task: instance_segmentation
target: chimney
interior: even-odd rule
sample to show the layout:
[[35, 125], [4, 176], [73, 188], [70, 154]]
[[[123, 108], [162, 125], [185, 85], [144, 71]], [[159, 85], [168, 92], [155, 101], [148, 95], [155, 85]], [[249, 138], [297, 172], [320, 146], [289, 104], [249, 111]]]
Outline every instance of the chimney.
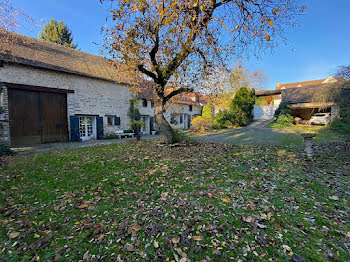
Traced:
[[276, 90], [280, 89], [280, 82], [277, 82], [276, 86]]

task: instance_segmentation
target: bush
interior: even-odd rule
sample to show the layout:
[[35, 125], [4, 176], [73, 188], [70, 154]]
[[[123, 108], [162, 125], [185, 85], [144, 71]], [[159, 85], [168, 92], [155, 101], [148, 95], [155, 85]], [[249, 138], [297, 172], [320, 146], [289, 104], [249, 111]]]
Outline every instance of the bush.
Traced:
[[228, 110], [220, 111], [216, 116], [214, 120], [214, 128], [219, 129], [231, 127], [231, 126], [240, 127], [246, 126], [250, 121], [250, 119], [244, 111], [240, 108], [236, 106]]
[[279, 106], [275, 112], [275, 118], [277, 119], [268, 126], [273, 127], [281, 127], [290, 126], [294, 125], [294, 118], [291, 114], [291, 107], [288, 103], [282, 102]]
[[108, 140], [113, 139], [117, 139], [120, 137], [112, 133], [109, 134], [106, 134], [104, 137], [104, 139]]
[[192, 138], [191, 138], [187, 132], [182, 130], [176, 129], [171, 128], [172, 138], [173, 136], [173, 142], [176, 143], [186, 142], [187, 143], [195, 143], [196, 141]]
[[201, 133], [203, 133], [212, 129], [213, 127], [213, 122], [212, 118], [206, 118], [203, 116], [200, 116], [193, 118], [191, 122], [191, 131]]
[[250, 92], [247, 88], [243, 87], [238, 90], [233, 99], [231, 104], [231, 108], [233, 109], [237, 107], [238, 108], [245, 113], [246, 117], [248, 118], [246, 122], [248, 123], [250, 122], [248, 121], [253, 119], [253, 110], [255, 102], [254, 90]]
[[282, 114], [274, 121], [273, 126], [276, 127], [292, 126], [294, 124], [294, 120], [293, 116], [292, 116], [289, 114]]
[[11, 156], [15, 154], [16, 153], [12, 150], [10, 148], [8, 145], [0, 144], [0, 157], [2, 156], [9, 155]]
[[350, 133], [350, 119], [336, 119], [331, 122], [329, 127], [332, 131], [345, 135], [349, 135]]
[[205, 119], [212, 119], [212, 107], [210, 103], [209, 103], [203, 107], [202, 117]]
[[278, 108], [276, 109], [275, 114], [274, 114], [277, 119], [279, 115], [284, 114], [291, 114], [291, 108], [290, 104], [289, 104], [285, 102], [281, 102]]
[[233, 99], [230, 106], [230, 109], [219, 112], [215, 117], [214, 122], [214, 128], [221, 129], [231, 127], [229, 126], [242, 127], [248, 125], [253, 119], [253, 110], [255, 101], [254, 92], [250, 92], [247, 88], [243, 87], [238, 90]]

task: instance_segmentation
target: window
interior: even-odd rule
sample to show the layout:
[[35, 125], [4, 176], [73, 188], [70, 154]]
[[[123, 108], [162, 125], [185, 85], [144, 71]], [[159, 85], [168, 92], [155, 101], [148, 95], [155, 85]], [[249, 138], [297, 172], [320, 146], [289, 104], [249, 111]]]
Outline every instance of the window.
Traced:
[[107, 117], [107, 122], [108, 126], [120, 126], [120, 117], [118, 117], [114, 115], [106, 115]]
[[154, 106], [154, 102], [155, 101], [151, 100], [151, 105], [152, 109]]
[[108, 116], [107, 118], [107, 122], [109, 126], [112, 126], [114, 123], [113, 119], [114, 121], [114, 117], [112, 116]]
[[192, 105], [189, 105], [189, 111], [191, 112], [193, 109]]
[[142, 103], [143, 107], [147, 107], [147, 100], [146, 99], [142, 99]]
[[170, 120], [170, 124], [172, 124], [176, 125], [177, 123], [177, 118], [175, 114], [171, 114]]
[[180, 118], [180, 123], [183, 123], [183, 115], [181, 113]]

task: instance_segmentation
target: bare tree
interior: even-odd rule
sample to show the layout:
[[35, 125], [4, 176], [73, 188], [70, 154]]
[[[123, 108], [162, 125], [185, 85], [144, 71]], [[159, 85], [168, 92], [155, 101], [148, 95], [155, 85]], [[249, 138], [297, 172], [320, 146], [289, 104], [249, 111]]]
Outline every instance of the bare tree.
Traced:
[[[224, 65], [235, 57], [248, 50], [258, 53], [274, 47], [283, 37], [285, 29], [289, 26], [293, 26], [295, 17], [305, 9], [297, 0], [164, 0], [99, 0], [103, 2], [111, 2], [113, 9], [111, 10], [113, 26], [107, 30], [106, 45], [112, 55], [117, 59], [124, 62], [128, 69], [135, 72], [140, 72], [153, 81], [155, 85], [154, 90], [156, 98], [154, 104], [155, 118], [162, 132], [166, 135], [168, 143], [173, 143], [173, 133], [169, 124], [163, 116], [164, 107], [170, 99], [180, 93], [192, 91], [196, 85], [196, 80], [200, 79], [217, 65]], [[165, 86], [170, 83], [180, 87], [168, 94], [165, 93]]]
[[18, 24], [18, 17], [22, 16], [23, 17], [27, 20], [31, 21], [32, 23], [32, 18], [30, 17], [26, 14], [20, 9], [15, 7], [13, 0], [0, 0], [0, 30], [13, 31], [19, 27]]
[[337, 71], [335, 75], [335, 77], [340, 78], [345, 78], [346, 80], [350, 80], [350, 65], [342, 65], [344, 66], [340, 66]]

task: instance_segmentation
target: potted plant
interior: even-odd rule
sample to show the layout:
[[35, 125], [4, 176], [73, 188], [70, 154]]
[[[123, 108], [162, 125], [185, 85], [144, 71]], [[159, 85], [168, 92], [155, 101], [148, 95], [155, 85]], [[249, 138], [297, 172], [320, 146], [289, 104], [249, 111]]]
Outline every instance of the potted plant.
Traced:
[[141, 120], [132, 120], [132, 127], [133, 129], [137, 140], [139, 141], [141, 137], [141, 129], [143, 125], [143, 121]]
[[141, 136], [141, 129], [143, 125], [143, 121], [141, 119], [141, 115], [138, 108], [137, 107], [138, 102], [136, 99], [132, 98], [129, 102], [130, 102], [128, 115], [130, 119], [131, 123], [131, 125], [130, 123], [131, 128], [135, 134], [137, 140], [140, 140]]

